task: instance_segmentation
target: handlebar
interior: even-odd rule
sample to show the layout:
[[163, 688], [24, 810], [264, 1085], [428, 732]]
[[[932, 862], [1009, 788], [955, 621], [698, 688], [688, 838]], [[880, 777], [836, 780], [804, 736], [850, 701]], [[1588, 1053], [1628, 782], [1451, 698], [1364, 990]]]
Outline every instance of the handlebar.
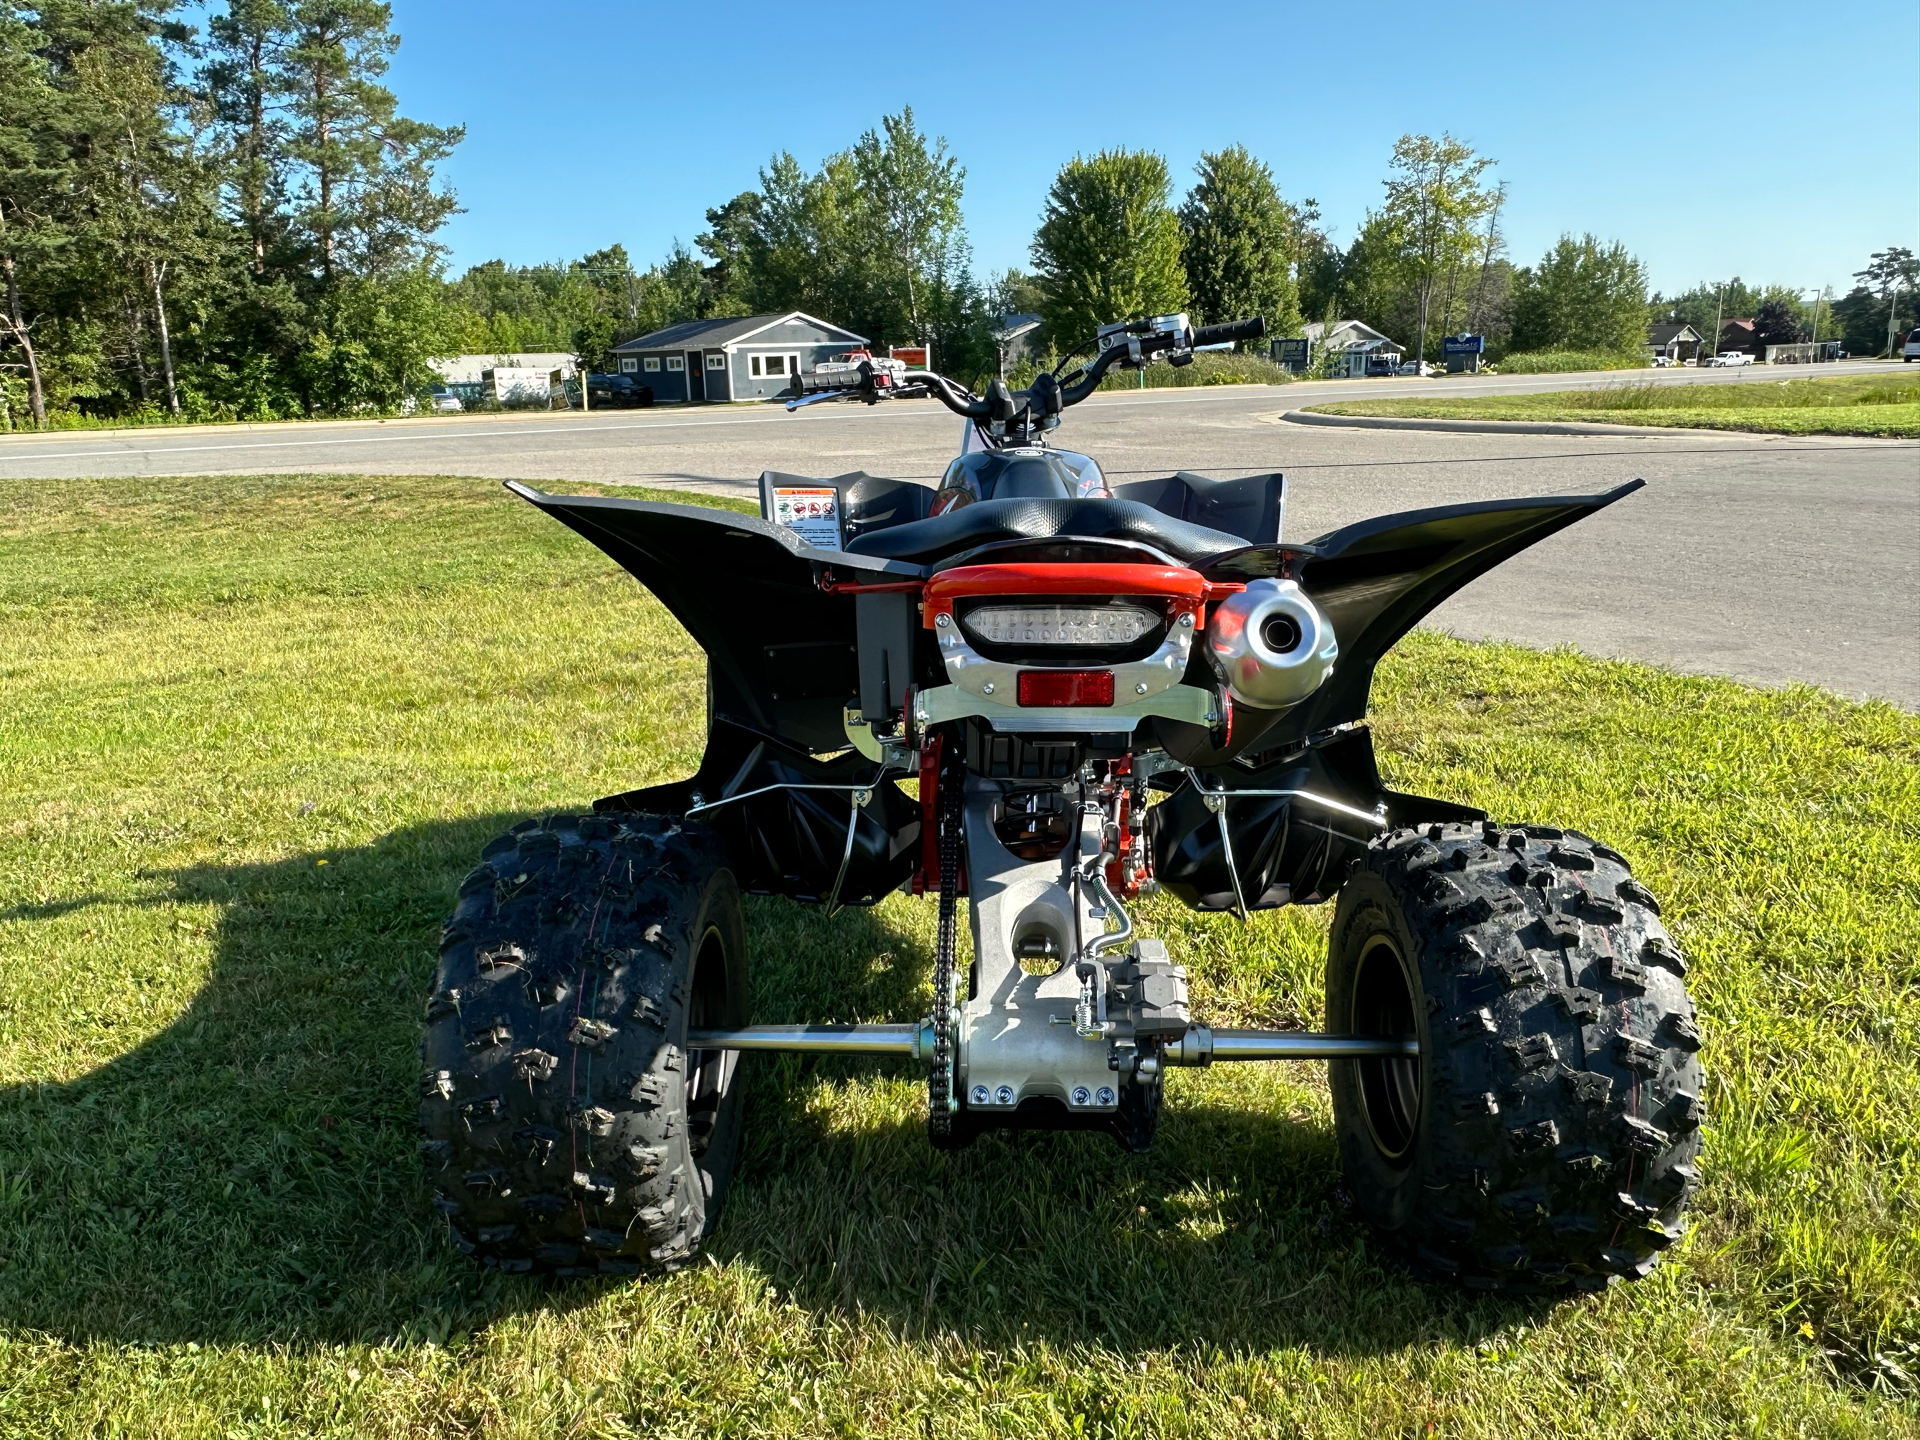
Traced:
[[1255, 316], [1249, 319], [1202, 327], [1194, 332], [1193, 347], [1200, 348], [1215, 345], [1262, 338], [1267, 330], [1264, 317]]
[[[1037, 416], [1042, 430], [1056, 424], [1061, 411], [1091, 396], [1109, 370], [1118, 362], [1140, 367], [1169, 352], [1176, 364], [1187, 363], [1196, 348], [1262, 338], [1267, 330], [1263, 316], [1190, 330], [1183, 314], [1103, 327], [1099, 337], [1105, 346], [1072, 385], [1062, 385], [1055, 374], [1043, 371], [1025, 391], [1011, 392], [1002, 378], [991, 381], [985, 396], [978, 396], [931, 371], [910, 371], [901, 376], [898, 386], [886, 393], [900, 394], [916, 389], [932, 395], [953, 413], [973, 421], [991, 423], [997, 435], [1023, 415]], [[848, 388], [789, 400], [789, 411], [824, 400], [855, 399], [873, 403], [884, 396], [877, 392], [871, 367], [862, 365], [858, 383]]]

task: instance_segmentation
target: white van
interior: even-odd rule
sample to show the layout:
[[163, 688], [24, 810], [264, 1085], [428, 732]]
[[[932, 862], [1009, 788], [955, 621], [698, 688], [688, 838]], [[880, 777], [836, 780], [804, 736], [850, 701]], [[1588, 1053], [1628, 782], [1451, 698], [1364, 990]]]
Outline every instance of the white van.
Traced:
[[1903, 347], [1902, 354], [1903, 362], [1911, 362], [1920, 356], [1920, 328], [1916, 328], [1909, 333]]

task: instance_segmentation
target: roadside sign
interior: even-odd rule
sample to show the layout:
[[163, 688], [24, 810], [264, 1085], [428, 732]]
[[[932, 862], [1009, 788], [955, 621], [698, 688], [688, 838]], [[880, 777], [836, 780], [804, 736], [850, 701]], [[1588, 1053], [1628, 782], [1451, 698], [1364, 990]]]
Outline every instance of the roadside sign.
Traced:
[[1466, 355], [1483, 353], [1485, 346], [1484, 336], [1463, 334], [1458, 336], [1443, 337], [1443, 354], [1448, 355]]
[[1272, 345], [1272, 358], [1278, 365], [1291, 370], [1304, 370], [1309, 363], [1310, 342], [1304, 338], [1294, 339], [1276, 339]]

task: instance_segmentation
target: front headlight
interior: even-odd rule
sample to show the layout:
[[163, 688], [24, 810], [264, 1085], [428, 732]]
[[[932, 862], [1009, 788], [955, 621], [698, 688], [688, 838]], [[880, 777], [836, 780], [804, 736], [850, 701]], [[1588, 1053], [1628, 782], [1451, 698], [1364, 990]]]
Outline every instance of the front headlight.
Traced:
[[1115, 647], [1133, 644], [1162, 624], [1162, 617], [1152, 609], [1136, 605], [1071, 605], [1031, 603], [982, 606], [963, 615], [961, 623], [968, 633], [980, 643], [1005, 646]]

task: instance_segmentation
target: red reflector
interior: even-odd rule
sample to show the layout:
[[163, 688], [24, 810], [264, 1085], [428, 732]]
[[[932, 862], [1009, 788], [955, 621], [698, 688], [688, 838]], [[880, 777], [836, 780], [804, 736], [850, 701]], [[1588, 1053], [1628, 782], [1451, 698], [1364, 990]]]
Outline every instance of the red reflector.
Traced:
[[1021, 707], [1113, 706], [1115, 693], [1114, 673], [1109, 670], [1084, 671], [1020, 671], [1018, 678], [1018, 702]]

